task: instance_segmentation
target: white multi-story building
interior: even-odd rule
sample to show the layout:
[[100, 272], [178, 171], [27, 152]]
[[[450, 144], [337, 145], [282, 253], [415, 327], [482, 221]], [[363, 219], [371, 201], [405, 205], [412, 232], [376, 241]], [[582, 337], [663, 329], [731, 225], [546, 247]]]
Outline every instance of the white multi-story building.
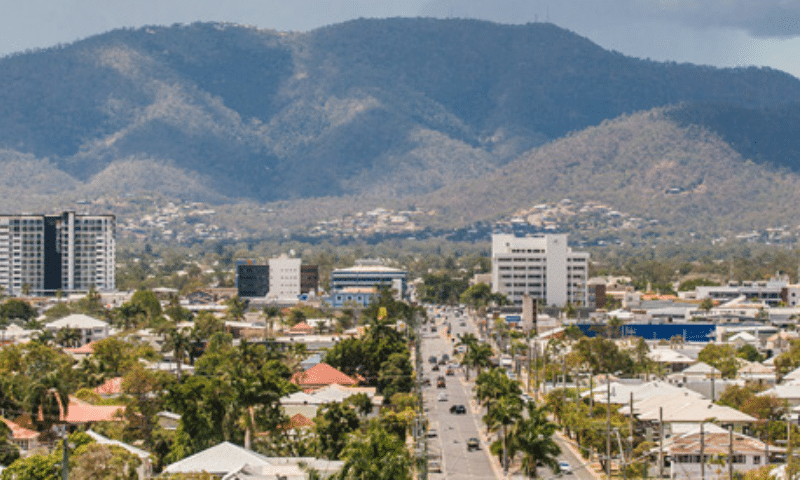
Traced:
[[497, 234], [492, 236], [492, 292], [504, 294], [514, 304], [521, 305], [524, 294], [544, 301], [547, 305], [560, 307], [570, 303], [574, 305], [587, 305], [587, 283], [589, 254], [584, 252], [574, 252], [568, 247], [566, 234], [551, 234], [528, 237], [518, 237], [506, 234]]
[[0, 215], [0, 288], [9, 295], [19, 295], [26, 292], [34, 295], [51, 294], [59, 290], [65, 293], [89, 291], [93, 286], [97, 291], [106, 292], [115, 290], [115, 217], [111, 215], [81, 215], [74, 212], [65, 212], [60, 215]]
[[408, 273], [404, 270], [385, 266], [378, 260], [361, 259], [357, 261], [354, 267], [332, 270], [330, 283], [332, 292], [340, 292], [348, 288], [389, 288], [394, 291], [398, 299], [407, 297], [407, 279]]
[[279, 300], [291, 300], [296, 301], [301, 292], [301, 258], [290, 258], [284, 254], [279, 257], [269, 259], [269, 289], [268, 298]]

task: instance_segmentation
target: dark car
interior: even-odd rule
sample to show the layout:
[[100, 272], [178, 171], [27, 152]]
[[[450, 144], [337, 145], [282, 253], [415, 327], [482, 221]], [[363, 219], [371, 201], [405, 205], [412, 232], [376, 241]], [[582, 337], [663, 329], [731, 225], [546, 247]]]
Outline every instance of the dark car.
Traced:
[[476, 450], [480, 450], [480, 443], [477, 437], [471, 437], [467, 442], [467, 450], [469, 451]]
[[447, 368], [446, 372], [446, 376], [454, 376], [454, 372], [452, 368]]
[[453, 414], [465, 414], [467, 413], [466, 408], [463, 404], [458, 404], [460, 405], [452, 405], [450, 408], [450, 413]]
[[439, 371], [440, 369], [438, 364], [434, 364], [431, 369], [433, 371]]
[[428, 360], [430, 364], [436, 364], [437, 362], [437, 357], [435, 356], [430, 356]]
[[439, 376], [437, 380], [437, 388], [446, 388], [446, 382], [445, 377], [441, 376]]

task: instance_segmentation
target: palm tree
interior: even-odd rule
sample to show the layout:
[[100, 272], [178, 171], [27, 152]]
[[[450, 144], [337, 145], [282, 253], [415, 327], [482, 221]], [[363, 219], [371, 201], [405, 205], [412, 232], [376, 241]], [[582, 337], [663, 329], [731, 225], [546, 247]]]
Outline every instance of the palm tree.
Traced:
[[464, 357], [463, 362], [466, 367], [466, 380], [469, 381], [469, 368], [471, 367], [476, 369], [479, 376], [482, 368], [490, 367], [491, 364], [490, 359], [493, 353], [491, 346], [484, 343], [477, 343], [477, 340], [472, 346], [468, 345]]
[[50, 372], [42, 377], [35, 379], [28, 391], [25, 401], [26, 408], [31, 416], [32, 421], [36, 424], [40, 431], [48, 430], [52, 424], [59, 422], [63, 411], [63, 418], [67, 417], [69, 401], [68, 389], [63, 377], [59, 372]]
[[478, 401], [486, 404], [488, 411], [496, 401], [507, 396], [512, 396], [518, 398], [522, 394], [519, 384], [515, 381], [510, 380], [501, 368], [496, 368], [480, 373], [476, 379], [475, 386], [475, 393]]
[[556, 430], [556, 425], [547, 419], [545, 406], [538, 407], [532, 403], [527, 403], [525, 418], [516, 424], [511, 434], [511, 441], [515, 443], [515, 448], [522, 452], [522, 466], [528, 476], [534, 479], [537, 475], [537, 464], [541, 463], [555, 470], [557, 463], [557, 457], [562, 451], [551, 436]]
[[274, 327], [275, 317], [279, 317], [281, 314], [281, 308], [274, 304], [267, 305], [262, 309], [263, 314], [267, 317], [267, 321], [269, 326], [269, 333], [270, 337], [272, 336], [274, 331]]
[[341, 457], [344, 461], [344, 465], [338, 476], [339, 480], [410, 480], [412, 476], [411, 471], [412, 463], [404, 444], [402, 440], [379, 425], [373, 424], [366, 433], [354, 433], [341, 453]]
[[502, 450], [503, 454], [502, 461], [505, 475], [507, 475], [509, 466], [507, 428], [521, 419], [522, 401], [518, 395], [507, 395], [498, 399], [495, 403], [491, 405], [483, 419], [490, 431], [501, 431]]
[[177, 376], [179, 383], [181, 379], [181, 367], [184, 355], [190, 353], [191, 344], [188, 329], [180, 329], [173, 327], [166, 331], [164, 347], [162, 348], [166, 352], [172, 352], [177, 366]]

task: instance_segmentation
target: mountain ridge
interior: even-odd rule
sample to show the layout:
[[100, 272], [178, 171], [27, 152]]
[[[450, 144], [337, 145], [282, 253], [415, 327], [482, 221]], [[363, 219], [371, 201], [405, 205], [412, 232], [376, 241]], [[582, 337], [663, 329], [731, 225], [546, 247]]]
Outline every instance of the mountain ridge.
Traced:
[[[614, 181], [623, 189], [631, 179], [651, 184], [649, 195], [658, 181], [686, 183], [677, 199], [699, 194], [704, 180], [679, 177], [666, 162], [660, 170], [606, 153], [600, 157], [616, 168], [668, 172], [673, 179], [606, 173], [589, 150], [607, 145], [631, 146], [622, 139], [598, 138], [596, 128], [639, 115], [656, 115], [650, 128], [682, 132], [670, 136], [675, 152], [682, 152], [682, 142], [710, 151], [719, 162], [753, 162], [769, 173], [770, 183], [782, 184], [781, 175], [800, 170], [800, 149], [793, 140], [800, 124], [800, 80], [780, 71], [755, 67], [727, 69], [635, 59], [603, 49], [589, 40], [550, 24], [502, 25], [476, 20], [391, 19], [355, 20], [302, 33], [284, 33], [226, 24], [208, 23], [116, 30], [68, 45], [0, 58], [0, 107], [8, 114], [0, 119], [0, 159], [9, 171], [28, 162], [33, 179], [25, 191], [36, 204], [124, 192], [153, 192], [174, 198], [222, 203], [306, 201], [312, 205], [342, 196], [344, 206], [361, 196], [375, 202], [426, 204], [457, 213], [464, 223], [507, 213], [523, 203], [511, 202], [503, 208], [485, 187], [500, 186], [513, 169], [540, 175], [528, 165], [537, 162], [545, 173], [562, 182], [557, 189], [535, 182], [513, 186], [527, 199], [537, 188], [549, 196], [589, 195], [586, 189], [564, 179], [557, 169], [591, 175], [601, 197], [612, 199]], [[553, 152], [554, 144], [580, 158], [549, 163], [542, 152]], [[11, 185], [1, 186], [8, 209], [26, 202]], [[621, 196], [618, 201], [637, 212], [642, 204], [658, 210], [662, 206]], [[633, 135], [631, 128], [606, 128], [603, 135]], [[596, 147], [564, 147], [566, 141], [596, 143]], [[737, 174], [731, 163], [725, 163], [729, 183]], [[476, 192], [475, 202], [458, 193], [464, 189]], [[643, 159], [663, 161], [644, 149]], [[740, 210], [747, 213], [757, 207], [749, 203]], [[472, 213], [457, 204], [474, 205]]]

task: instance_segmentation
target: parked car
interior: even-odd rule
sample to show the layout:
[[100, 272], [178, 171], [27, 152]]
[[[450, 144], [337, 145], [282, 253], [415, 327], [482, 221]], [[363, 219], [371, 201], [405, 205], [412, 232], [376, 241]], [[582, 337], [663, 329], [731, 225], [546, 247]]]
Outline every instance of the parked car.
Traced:
[[435, 356], [430, 356], [428, 360], [430, 364], [436, 364], [437, 362], [437, 357]]
[[480, 450], [480, 443], [477, 437], [472, 437], [468, 439], [467, 444], [467, 448], [468, 452], [474, 450]]
[[432, 371], [439, 371], [440, 369], [438, 364], [434, 364], [431, 368]]
[[565, 461], [561, 461], [559, 462], [558, 463], [558, 472], [564, 474], [570, 474], [572, 473], [572, 469], [569, 463]]
[[437, 388], [446, 388], [446, 381], [444, 377], [443, 376], [439, 376], [437, 380]]
[[452, 368], [447, 368], [446, 373], [447, 376], [453, 376], [454, 374], [454, 372]]
[[465, 414], [467, 413], [466, 408], [463, 404], [459, 404], [457, 405], [452, 405], [450, 408], [450, 413], [453, 414]]
[[447, 401], [448, 399], [447, 393], [445, 392], [440, 392], [438, 396], [438, 401]]

